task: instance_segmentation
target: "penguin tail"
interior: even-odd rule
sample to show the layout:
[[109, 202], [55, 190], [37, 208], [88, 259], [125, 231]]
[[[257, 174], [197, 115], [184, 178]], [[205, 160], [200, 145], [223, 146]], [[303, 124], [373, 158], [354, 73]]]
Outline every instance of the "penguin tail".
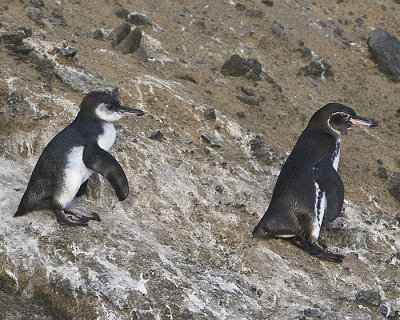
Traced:
[[28, 211], [20, 209], [19, 207], [18, 210], [14, 213], [13, 217], [17, 217], [25, 215], [29, 212]]
[[260, 221], [253, 230], [252, 234], [254, 237], [261, 238], [267, 238], [271, 236], [271, 233], [269, 229], [265, 224]]

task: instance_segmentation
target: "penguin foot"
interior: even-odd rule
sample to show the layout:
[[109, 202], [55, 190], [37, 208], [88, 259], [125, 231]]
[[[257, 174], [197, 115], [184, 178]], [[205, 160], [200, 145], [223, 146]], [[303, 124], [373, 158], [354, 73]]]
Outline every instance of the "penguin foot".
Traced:
[[77, 208], [65, 208], [64, 211], [75, 216], [76, 217], [82, 220], [94, 220], [100, 222], [101, 220], [100, 216], [96, 213], [88, 210], [87, 209]]
[[335, 254], [326, 250], [321, 246], [317, 243], [314, 243], [303, 239], [299, 237], [295, 237], [289, 239], [294, 245], [300, 248], [309, 254], [314, 256], [322, 260], [333, 262], [341, 263], [344, 258], [344, 256], [340, 254]]
[[88, 224], [88, 220], [82, 219], [76, 219], [70, 216], [67, 216], [64, 211], [63, 209], [57, 209], [55, 211], [57, 219], [58, 222], [63, 225], [74, 226], [87, 226]]

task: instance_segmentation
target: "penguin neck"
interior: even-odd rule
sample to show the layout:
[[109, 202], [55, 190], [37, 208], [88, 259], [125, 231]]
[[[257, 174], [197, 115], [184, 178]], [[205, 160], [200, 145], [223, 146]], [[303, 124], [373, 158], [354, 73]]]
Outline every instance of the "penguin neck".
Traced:
[[98, 136], [97, 141], [98, 145], [103, 149], [107, 151], [111, 148], [115, 141], [116, 135], [116, 131], [114, 126], [113, 123], [109, 122], [104, 122], [103, 120], [102, 125], [102, 133]]
[[116, 131], [113, 123], [102, 120], [85, 112], [80, 111], [74, 121], [75, 124], [79, 129], [87, 138], [91, 139], [95, 139], [100, 147], [105, 150], [108, 151], [114, 143], [116, 136]]

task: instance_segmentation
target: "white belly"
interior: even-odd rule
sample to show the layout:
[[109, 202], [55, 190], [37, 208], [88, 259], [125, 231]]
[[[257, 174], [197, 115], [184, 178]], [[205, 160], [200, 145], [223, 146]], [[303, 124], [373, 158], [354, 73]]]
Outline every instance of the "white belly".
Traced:
[[82, 183], [88, 179], [93, 172], [92, 170], [88, 169], [85, 165], [83, 161], [83, 151], [84, 147], [83, 146], [79, 147], [75, 147], [68, 153], [66, 166], [63, 173], [63, 183], [61, 187], [58, 191], [56, 195], [56, 201], [64, 207], [71, 203], [79, 189]]

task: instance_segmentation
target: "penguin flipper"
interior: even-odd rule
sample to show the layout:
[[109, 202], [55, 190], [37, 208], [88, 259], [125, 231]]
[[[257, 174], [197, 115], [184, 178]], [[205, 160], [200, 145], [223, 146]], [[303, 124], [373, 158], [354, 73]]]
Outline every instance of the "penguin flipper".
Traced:
[[128, 195], [129, 191], [128, 181], [124, 172], [121, 166], [113, 156], [103, 149], [95, 142], [85, 147], [83, 153], [83, 161], [86, 167], [100, 174], [106, 178], [110, 183], [115, 191], [119, 200], [121, 201], [125, 199]]
[[344, 199], [344, 186], [342, 181], [339, 175], [332, 165], [330, 160], [319, 162], [315, 167], [313, 171], [315, 181], [316, 181], [321, 188], [326, 194], [327, 206], [325, 217], [330, 222], [337, 218], [342, 210]]

